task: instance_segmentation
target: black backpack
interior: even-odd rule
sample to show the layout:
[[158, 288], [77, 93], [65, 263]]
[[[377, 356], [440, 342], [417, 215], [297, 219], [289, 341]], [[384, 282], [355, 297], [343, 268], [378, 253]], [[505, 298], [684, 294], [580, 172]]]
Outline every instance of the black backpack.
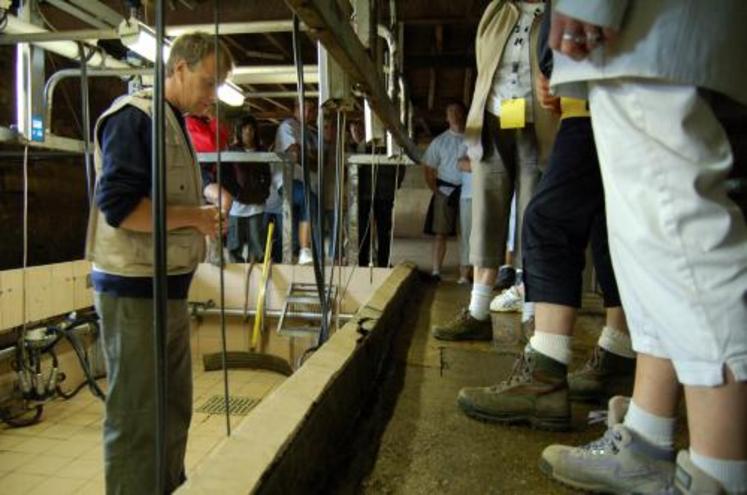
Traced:
[[[238, 162], [232, 164], [234, 169], [236, 180], [238, 187], [238, 193], [234, 199], [244, 204], [263, 204], [270, 194], [270, 189], [272, 177], [270, 165], [266, 163], [256, 163]], [[243, 147], [231, 146], [230, 151], [244, 151]]]

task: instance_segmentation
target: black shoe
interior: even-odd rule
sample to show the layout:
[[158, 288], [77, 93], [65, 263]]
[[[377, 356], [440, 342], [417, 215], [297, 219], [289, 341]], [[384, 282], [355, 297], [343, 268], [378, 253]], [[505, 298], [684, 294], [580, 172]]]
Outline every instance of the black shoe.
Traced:
[[495, 287], [498, 290], [504, 290], [510, 287], [515, 284], [516, 278], [516, 271], [513, 267], [508, 265], [503, 265], [505, 266], [500, 267]]

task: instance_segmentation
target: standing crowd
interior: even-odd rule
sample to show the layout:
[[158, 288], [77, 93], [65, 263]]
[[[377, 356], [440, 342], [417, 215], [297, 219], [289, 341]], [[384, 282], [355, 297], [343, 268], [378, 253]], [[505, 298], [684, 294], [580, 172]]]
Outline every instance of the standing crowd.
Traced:
[[[465, 283], [470, 263], [474, 282], [469, 303], [451, 322], [432, 328], [435, 339], [457, 341], [493, 339], [490, 311], [521, 311], [526, 345], [509, 376], [498, 384], [461, 389], [456, 403], [468, 417], [498, 423], [521, 423], [551, 431], [571, 428], [570, 403], [575, 400], [609, 401], [608, 429], [601, 438], [583, 446], [550, 445], [542, 454], [539, 467], [548, 475], [575, 488], [603, 493], [747, 493], [747, 225], [745, 221], [745, 123], [747, 119], [747, 70], [731, 62], [747, 39], [740, 21], [747, 18], [747, 4], [734, 0], [710, 3], [693, 0], [554, 0], [492, 0], [477, 29], [476, 50], [478, 76], [466, 124], [459, 104], [448, 107], [449, 130], [435, 139], [424, 156], [427, 180], [433, 195], [425, 231], [434, 234], [432, 278], [439, 279], [447, 237], [455, 233], [461, 171], [471, 171], [471, 224], [461, 223], [462, 246], [468, 245], [469, 264], [463, 256], [459, 281]], [[580, 303], [586, 246], [590, 247], [607, 314], [599, 338], [585, 366], [569, 371], [574, 324]], [[673, 445], [680, 396], [684, 388], [690, 448], [677, 452]], [[506, 289], [493, 298], [495, 287]]]
[[[490, 311], [522, 311], [527, 342], [509, 377], [499, 383], [461, 389], [456, 402], [467, 416], [497, 423], [521, 423], [552, 430], [569, 429], [571, 400], [609, 400], [608, 428], [602, 437], [584, 446], [550, 445], [541, 453], [540, 468], [551, 477], [579, 489], [611, 493], [747, 494], [747, 232], [744, 176], [747, 69], [737, 62], [747, 42], [747, 4], [742, 0], [554, 0], [492, 0], [477, 29], [476, 52], [478, 74], [470, 109], [455, 102], [447, 107], [448, 130], [433, 140], [423, 158], [426, 182], [433, 193], [424, 230], [434, 235], [432, 278], [439, 280], [448, 237], [462, 230], [460, 283], [473, 282], [469, 303], [450, 323], [432, 328], [434, 338], [453, 341], [493, 339]], [[263, 147], [255, 118], [240, 117], [233, 132], [219, 128], [211, 115], [216, 89], [234, 65], [229, 51], [206, 34], [194, 33], [175, 39], [166, 68], [165, 145], [167, 185], [168, 272], [167, 381], [165, 492], [171, 492], [185, 480], [184, 455], [192, 408], [187, 293], [196, 267], [204, 257], [203, 236], [217, 237], [221, 223], [228, 226], [227, 247], [234, 262], [262, 258], [266, 223], [283, 221], [280, 205], [284, 187], [291, 187], [293, 244], [300, 264], [312, 263], [310, 219], [317, 214], [317, 172], [330, 181], [333, 152], [316, 161], [316, 131], [299, 123], [315, 121], [316, 105], [306, 102], [278, 127], [273, 146]], [[107, 493], [151, 493], [155, 491], [154, 375], [153, 349], [150, 170], [152, 91], [146, 90], [118, 99], [97, 121], [94, 138], [97, 186], [86, 242], [109, 377], [104, 430]], [[360, 264], [389, 264], [393, 199], [402, 177], [398, 168], [370, 166], [359, 169]], [[607, 314], [597, 344], [582, 369], [569, 370], [574, 325], [581, 298], [584, 251], [590, 244]], [[220, 179], [212, 165], [199, 166], [195, 152], [220, 150], [284, 152], [294, 162], [291, 185], [277, 165], [224, 164]], [[675, 452], [674, 435], [683, 388], [690, 448]], [[350, 123], [350, 152], [368, 153], [359, 122]], [[310, 195], [305, 189], [300, 153], [305, 147], [311, 172]], [[324, 218], [335, 217], [334, 202], [323, 194]], [[333, 150], [335, 128], [319, 129]], [[495, 286], [507, 289], [494, 299]]]

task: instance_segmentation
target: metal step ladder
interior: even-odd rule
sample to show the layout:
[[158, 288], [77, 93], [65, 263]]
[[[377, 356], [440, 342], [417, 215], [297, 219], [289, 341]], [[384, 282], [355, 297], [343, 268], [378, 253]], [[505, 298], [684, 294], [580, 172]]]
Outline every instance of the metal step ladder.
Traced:
[[[277, 329], [279, 335], [290, 337], [299, 337], [318, 336], [320, 332], [321, 308], [316, 284], [307, 283], [292, 283], [289, 286]], [[314, 320], [314, 324], [307, 324], [299, 326], [288, 326], [287, 318]], [[337, 296], [337, 287], [332, 285], [330, 302], [336, 301]], [[330, 304], [327, 314], [329, 321], [331, 321], [333, 304]]]

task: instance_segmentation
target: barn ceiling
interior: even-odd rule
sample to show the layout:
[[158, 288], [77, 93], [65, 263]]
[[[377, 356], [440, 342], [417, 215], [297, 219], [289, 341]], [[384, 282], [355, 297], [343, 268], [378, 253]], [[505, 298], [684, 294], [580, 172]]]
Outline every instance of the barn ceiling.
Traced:
[[[404, 50], [403, 71], [415, 109], [416, 137], [426, 139], [445, 128], [444, 109], [448, 101], [457, 100], [469, 103], [474, 82], [474, 37], [479, 18], [489, 0], [400, 0], [395, 2], [397, 19], [403, 26]], [[292, 12], [283, 1], [253, 0], [232, 1], [192, 0], [168, 0], [165, 23], [169, 26], [176, 25], [213, 23], [215, 19], [215, 4], [218, 3], [218, 17], [221, 22], [235, 22], [291, 20]], [[240, 66], [273, 65], [292, 65], [291, 35], [288, 31], [269, 34], [222, 35]], [[259, 118], [267, 122], [274, 122], [287, 116], [292, 106], [292, 98], [286, 97], [252, 98], [247, 100], [248, 109]], [[68, 0], [58, 0], [54, 2], [41, 2], [39, 8], [50, 29], [63, 30], [91, 28], [89, 24], [59, 9], [60, 3], [75, 3]], [[291, 92], [295, 90], [295, 84], [273, 84], [254, 87], [244, 85], [247, 91]], [[316, 65], [316, 48], [310, 39], [304, 37], [303, 48], [304, 63]], [[102, 3], [123, 16], [126, 11], [122, 0], [90, 0], [91, 3]], [[382, 23], [389, 24], [389, 2], [379, 0], [379, 15]], [[146, 23], [153, 23], [152, 9], [147, 5], [143, 14]], [[107, 48], [116, 51], [115, 46], [108, 42]]]

